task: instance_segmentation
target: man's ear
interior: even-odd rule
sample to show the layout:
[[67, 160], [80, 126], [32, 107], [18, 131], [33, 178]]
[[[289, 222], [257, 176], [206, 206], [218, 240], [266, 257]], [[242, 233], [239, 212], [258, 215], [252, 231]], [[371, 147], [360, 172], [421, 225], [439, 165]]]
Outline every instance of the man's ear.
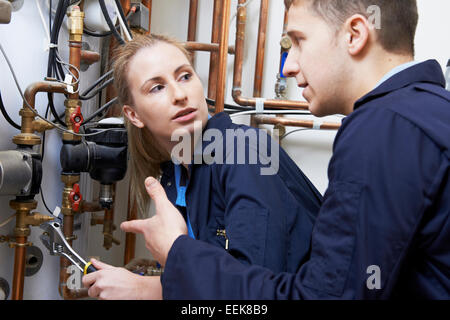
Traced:
[[345, 41], [348, 48], [349, 55], [355, 56], [361, 53], [368, 45], [371, 34], [371, 29], [367, 18], [360, 14], [356, 14], [347, 19], [344, 25], [344, 29]]
[[144, 124], [137, 113], [133, 108], [128, 105], [124, 105], [123, 108], [123, 114], [129, 119], [132, 124], [139, 128], [143, 128], [144, 126]]

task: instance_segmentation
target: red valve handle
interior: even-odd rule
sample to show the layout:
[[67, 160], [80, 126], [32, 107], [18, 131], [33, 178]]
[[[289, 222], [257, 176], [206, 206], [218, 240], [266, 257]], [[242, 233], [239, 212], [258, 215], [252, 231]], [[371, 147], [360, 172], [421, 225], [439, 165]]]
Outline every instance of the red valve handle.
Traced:
[[80, 189], [79, 184], [75, 183], [73, 186], [73, 190], [70, 192], [69, 197], [70, 200], [72, 204], [72, 210], [77, 211], [78, 211], [82, 200], [82, 196], [80, 192]]
[[73, 131], [76, 133], [78, 133], [80, 127], [83, 122], [84, 119], [82, 115], [80, 106], [77, 106], [74, 112], [71, 114], [70, 119], [73, 125]]

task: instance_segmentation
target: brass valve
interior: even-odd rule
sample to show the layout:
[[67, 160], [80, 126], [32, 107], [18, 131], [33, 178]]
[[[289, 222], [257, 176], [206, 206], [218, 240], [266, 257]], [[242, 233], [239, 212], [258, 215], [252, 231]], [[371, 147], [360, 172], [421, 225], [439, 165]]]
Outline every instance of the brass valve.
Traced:
[[83, 20], [85, 15], [84, 12], [82, 12], [78, 6], [74, 6], [72, 10], [68, 15], [69, 19], [69, 41], [80, 42], [82, 41], [83, 29]]

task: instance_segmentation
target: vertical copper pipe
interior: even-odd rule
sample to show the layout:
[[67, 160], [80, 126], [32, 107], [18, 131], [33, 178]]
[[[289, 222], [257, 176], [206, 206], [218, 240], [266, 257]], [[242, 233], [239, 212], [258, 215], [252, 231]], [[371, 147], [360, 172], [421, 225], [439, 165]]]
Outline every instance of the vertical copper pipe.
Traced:
[[[215, 100], [216, 98], [217, 77], [218, 63], [218, 52], [211, 52], [210, 59], [209, 73], [208, 82], [208, 98]], [[213, 18], [212, 25], [212, 30], [211, 43], [219, 43], [219, 33], [221, 25], [221, 19], [220, 0], [214, 0]]]
[[148, 8], [149, 12], [149, 21], [148, 30], [150, 30], [146, 32], [146, 34], [150, 34], [151, 32], [151, 26], [152, 4], [152, 0], [142, 0], [142, 4]]
[[[81, 42], [70, 41], [69, 44], [69, 63], [74, 66], [79, 70], [80, 70], [81, 60], [81, 52], [82, 46]], [[79, 85], [79, 84], [73, 86], [73, 89], [75, 93], [71, 94], [68, 95], [69, 99], [78, 99], [79, 97], [79, 93], [77, 89]], [[76, 69], [72, 67], [70, 67], [70, 71], [79, 79], [80, 79], [80, 75]], [[77, 80], [73, 79], [73, 83]]]
[[187, 41], [196, 41], [197, 26], [198, 6], [198, 0], [190, 0], [189, 17], [188, 33], [187, 37]]
[[[126, 233], [125, 246], [124, 261], [124, 265], [127, 265], [135, 256], [135, 252], [136, 234], [131, 232], [132, 233]], [[128, 204], [127, 221], [129, 221], [137, 219], [137, 205], [135, 197], [131, 194], [131, 185], [129, 186], [128, 197]]]
[[220, 36], [219, 53], [219, 67], [217, 80], [216, 99], [216, 113], [224, 111], [225, 96], [226, 84], [227, 58], [228, 54], [228, 48], [229, 32], [230, 18], [231, 0], [222, 0], [222, 20]]
[[121, 4], [125, 15], [127, 15], [130, 9], [131, 5], [131, 0], [120, 0], [120, 2]]
[[[190, 0], [189, 15], [188, 32], [187, 37], [187, 41], [196, 41], [197, 27], [198, 4], [198, 0]], [[193, 64], [195, 65], [195, 52], [193, 52], [192, 55]]]
[[259, 25], [258, 38], [256, 59], [255, 70], [254, 86], [253, 97], [261, 97], [263, 77], [264, 65], [266, 37], [266, 33], [268, 18], [268, 12], [269, 0], [261, 0], [260, 12]]
[[25, 273], [25, 261], [26, 249], [25, 245], [27, 242], [27, 236], [16, 236], [15, 242], [18, 244], [15, 248], [14, 269], [13, 281], [12, 286], [12, 293], [11, 300], [23, 300], [24, 277]]
[[[233, 82], [233, 86], [232, 95], [235, 102], [240, 105], [247, 106], [256, 106], [256, 98], [251, 98], [243, 97], [241, 85], [242, 81], [242, 73], [244, 50], [245, 31], [246, 21], [246, 8], [242, 5], [247, 1], [243, 0], [239, 0], [237, 19], [235, 51], [235, 58]], [[308, 109], [308, 103], [300, 101], [282, 100], [267, 99], [263, 102], [265, 106], [280, 109], [295, 109], [304, 110]]]

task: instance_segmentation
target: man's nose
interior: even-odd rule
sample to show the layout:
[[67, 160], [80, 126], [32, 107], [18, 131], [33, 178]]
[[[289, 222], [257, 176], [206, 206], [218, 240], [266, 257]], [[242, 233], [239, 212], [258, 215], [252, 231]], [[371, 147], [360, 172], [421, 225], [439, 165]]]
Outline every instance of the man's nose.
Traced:
[[296, 77], [297, 74], [300, 73], [300, 66], [297, 58], [295, 52], [291, 49], [289, 52], [287, 57], [283, 68], [283, 72], [284, 76], [289, 77]]

